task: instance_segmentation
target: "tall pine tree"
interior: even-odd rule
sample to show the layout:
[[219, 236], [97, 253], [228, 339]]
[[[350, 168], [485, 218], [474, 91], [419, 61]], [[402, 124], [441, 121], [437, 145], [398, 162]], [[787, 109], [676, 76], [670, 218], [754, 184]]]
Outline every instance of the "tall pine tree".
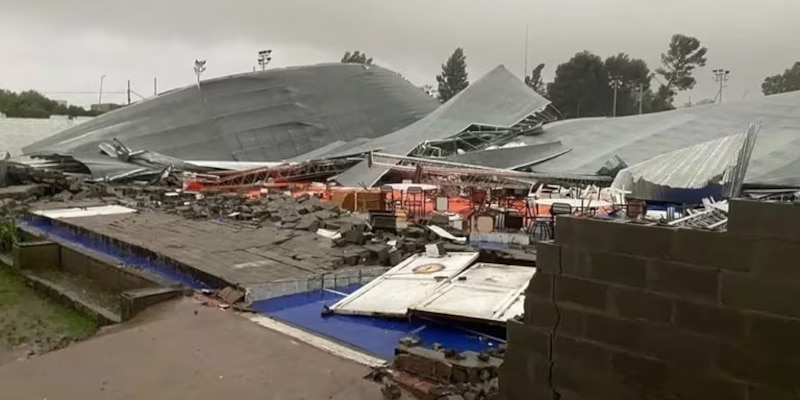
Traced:
[[439, 100], [444, 103], [453, 97], [461, 91], [468, 87], [469, 83], [466, 68], [466, 58], [462, 48], [457, 48], [442, 67], [442, 73], [436, 76], [438, 84], [438, 92]]

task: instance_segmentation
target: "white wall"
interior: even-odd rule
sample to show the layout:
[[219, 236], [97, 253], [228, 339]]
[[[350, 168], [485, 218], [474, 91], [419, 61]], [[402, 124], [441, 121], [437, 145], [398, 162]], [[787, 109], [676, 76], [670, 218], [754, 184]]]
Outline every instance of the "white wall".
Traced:
[[74, 119], [70, 119], [65, 116], [53, 116], [48, 119], [16, 118], [8, 118], [0, 114], [0, 154], [7, 151], [13, 156], [21, 154], [21, 148], [39, 140], [64, 130], [91, 119], [91, 117], [79, 117]]

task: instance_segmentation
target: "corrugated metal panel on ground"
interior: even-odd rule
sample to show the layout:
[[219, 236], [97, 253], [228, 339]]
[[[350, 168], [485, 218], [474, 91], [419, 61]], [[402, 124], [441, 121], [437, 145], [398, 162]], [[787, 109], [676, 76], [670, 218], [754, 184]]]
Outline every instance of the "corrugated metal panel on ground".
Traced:
[[466, 253], [449, 253], [442, 257], [429, 257], [425, 255], [415, 255], [405, 260], [380, 277], [330, 307], [332, 312], [341, 314], [374, 315], [401, 317], [406, 315], [409, 307], [432, 293], [437, 288], [472, 264], [477, 258], [480, 253], [474, 252]]
[[439, 287], [429, 296], [411, 307], [412, 313], [432, 315], [447, 318], [462, 318], [504, 324], [507, 320], [523, 313], [524, 297], [524, 292], [537, 269], [532, 267], [479, 263], [455, 276], [452, 280]]

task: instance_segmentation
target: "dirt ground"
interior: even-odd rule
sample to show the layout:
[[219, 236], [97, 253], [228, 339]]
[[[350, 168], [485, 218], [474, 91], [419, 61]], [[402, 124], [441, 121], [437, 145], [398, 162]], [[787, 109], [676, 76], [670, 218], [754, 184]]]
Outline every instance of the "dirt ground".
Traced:
[[85, 339], [95, 333], [97, 326], [91, 319], [64, 306], [42, 297], [26, 286], [23, 280], [5, 267], [0, 267], [0, 365], [11, 360], [36, 354], [40, 354], [66, 346], [76, 341]]
[[183, 298], [148, 311], [129, 324], [117, 326], [91, 339], [42, 356], [0, 366], [0, 386], [3, 398], [19, 400], [152, 399], [172, 400], [177, 399], [212, 400], [235, 398], [280, 400], [285, 399], [342, 399], [353, 400], [381, 398], [379, 385], [362, 379], [369, 372], [367, 368], [329, 354], [262, 327], [230, 312], [200, 305], [195, 299]]

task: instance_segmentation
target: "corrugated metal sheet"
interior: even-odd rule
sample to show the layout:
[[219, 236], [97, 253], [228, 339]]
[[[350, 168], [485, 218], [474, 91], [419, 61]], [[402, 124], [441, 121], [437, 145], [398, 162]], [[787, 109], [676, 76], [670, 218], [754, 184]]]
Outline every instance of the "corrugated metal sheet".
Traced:
[[430, 257], [423, 255], [412, 256], [396, 266], [386, 273], [330, 307], [331, 312], [342, 314], [375, 315], [401, 317], [406, 315], [410, 306], [431, 294], [437, 288], [472, 264], [477, 258], [479, 253], [449, 253], [443, 257]]
[[618, 118], [593, 118], [569, 120], [545, 125], [544, 132], [529, 143], [547, 143], [559, 140], [573, 151], [537, 166], [534, 170], [542, 172], [582, 173], [595, 173], [613, 156], [618, 155], [629, 165], [639, 163], [668, 152], [741, 132], [753, 121], [762, 121], [762, 127], [750, 161], [745, 183], [800, 186], [800, 91], [748, 100], [687, 108], [666, 112]]
[[505, 323], [508, 319], [524, 313], [524, 292], [537, 269], [531, 267], [493, 264], [479, 263], [455, 276], [452, 280], [439, 287], [429, 296], [411, 307], [412, 313], [416, 313], [498, 323]]
[[758, 127], [753, 124], [746, 132], [709, 141], [682, 149], [660, 155], [651, 159], [624, 169], [619, 172], [612, 184], [614, 188], [630, 192], [629, 196], [637, 199], [661, 201], [677, 201], [691, 203], [698, 203], [704, 198], [710, 197], [719, 198], [737, 196], [741, 185], [740, 179], [746, 169]]
[[[502, 128], [510, 128], [532, 114], [548, 106], [551, 102], [531, 89], [501, 65], [495, 68], [426, 117], [404, 128], [392, 133], [375, 139], [364, 145], [348, 149], [339, 154], [341, 156], [377, 150], [391, 154], [407, 154], [424, 141], [445, 139], [460, 133], [473, 125]], [[366, 162], [362, 162], [337, 177], [336, 181], [345, 186], [374, 185], [388, 170], [384, 168], [369, 168]]]
[[537, 145], [513, 147], [471, 152], [444, 158], [447, 160], [460, 163], [502, 169], [514, 169], [537, 164], [561, 155], [571, 150], [559, 142], [543, 144]]
[[148, 99], [112, 112], [25, 147], [24, 153], [49, 152], [80, 154], [96, 154], [98, 143], [116, 138], [134, 150], [149, 150], [179, 158], [218, 161], [282, 161], [338, 141], [348, 141], [361, 137], [372, 138], [398, 130], [420, 119], [437, 108], [439, 103], [395, 72], [380, 67], [338, 63], [270, 70], [209, 80]]

